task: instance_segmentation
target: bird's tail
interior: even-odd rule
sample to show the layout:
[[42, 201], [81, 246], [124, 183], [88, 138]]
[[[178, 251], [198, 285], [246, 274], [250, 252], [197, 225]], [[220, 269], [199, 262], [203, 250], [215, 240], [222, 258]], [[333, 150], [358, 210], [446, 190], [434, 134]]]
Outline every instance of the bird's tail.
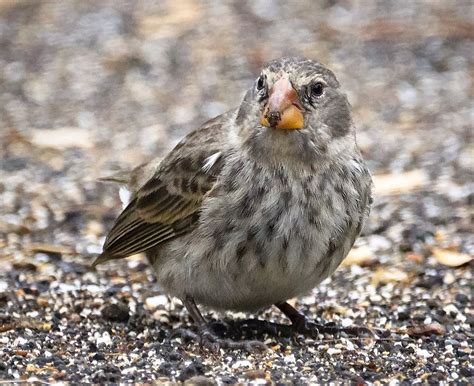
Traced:
[[129, 183], [131, 176], [131, 171], [129, 170], [122, 170], [118, 171], [113, 174], [108, 176], [98, 178], [97, 180], [101, 182], [112, 183], [122, 184], [125, 185]]
[[104, 251], [95, 259], [91, 266], [93, 268], [94, 268], [98, 265], [106, 262], [112, 260], [120, 258], [121, 257], [114, 256], [110, 254], [106, 251]]

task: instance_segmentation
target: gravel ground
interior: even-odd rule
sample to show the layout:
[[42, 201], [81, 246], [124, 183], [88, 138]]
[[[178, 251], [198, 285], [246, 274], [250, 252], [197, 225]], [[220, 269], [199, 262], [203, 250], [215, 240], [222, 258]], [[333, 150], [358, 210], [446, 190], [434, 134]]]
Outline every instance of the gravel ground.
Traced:
[[[337, 1], [225, 1], [218, 4], [193, 1], [0, 1], [0, 381], [24, 380], [103, 382], [163, 380], [231, 383], [255, 380], [259, 382], [321, 382], [388, 383], [439, 382], [474, 383], [473, 230], [473, 127], [474, 29], [472, 1], [429, 2]], [[381, 329], [376, 336], [323, 335], [313, 339], [291, 334], [269, 334], [258, 324], [241, 321], [250, 317], [285, 323], [276, 309], [264, 310], [257, 315], [205, 313], [210, 317], [228, 322], [220, 330], [237, 338], [244, 336], [264, 340], [271, 349], [262, 355], [236, 351], [204, 352], [196, 344], [170, 336], [174, 330], [191, 322], [180, 303], [163, 295], [142, 255], [111, 263], [92, 271], [89, 266], [121, 206], [116, 188], [96, 181], [119, 168], [129, 168], [167, 151], [191, 128], [237, 104], [263, 62], [276, 57], [295, 54], [316, 58], [334, 69], [348, 93], [359, 130], [358, 141], [376, 178], [376, 198], [370, 221], [349, 257], [335, 275], [305, 297], [292, 301], [311, 318], [344, 326], [355, 324]]]

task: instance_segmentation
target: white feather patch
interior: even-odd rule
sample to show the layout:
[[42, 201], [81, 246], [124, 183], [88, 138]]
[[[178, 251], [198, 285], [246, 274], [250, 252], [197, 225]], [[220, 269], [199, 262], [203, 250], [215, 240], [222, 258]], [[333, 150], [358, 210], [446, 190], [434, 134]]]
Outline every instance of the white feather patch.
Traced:
[[129, 204], [131, 196], [131, 192], [130, 191], [127, 187], [123, 186], [121, 186], [119, 190], [119, 196], [122, 203], [122, 207], [124, 208]]
[[221, 156], [221, 152], [217, 152], [208, 157], [205, 162], [203, 166], [202, 165], [202, 170], [204, 170], [206, 172], [208, 172], [216, 162], [219, 158]]

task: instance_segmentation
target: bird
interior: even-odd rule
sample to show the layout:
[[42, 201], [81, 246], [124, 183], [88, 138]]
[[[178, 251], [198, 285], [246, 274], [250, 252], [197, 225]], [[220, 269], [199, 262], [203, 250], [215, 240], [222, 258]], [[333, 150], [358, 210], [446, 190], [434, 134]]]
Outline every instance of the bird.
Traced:
[[253, 340], [239, 342], [221, 338], [214, 333], [200, 311], [198, 304], [215, 309], [253, 312], [274, 305], [284, 313], [298, 331], [306, 331], [317, 325], [289, 304], [288, 300], [308, 293], [332, 274], [349, 252], [360, 233], [369, 214], [372, 201], [372, 178], [357, 145], [350, 104], [334, 73], [319, 61], [298, 57], [290, 57], [272, 60], [265, 64], [238, 107], [213, 118], [183, 138], [166, 156], [139, 167], [127, 176], [122, 175], [115, 179], [128, 189], [129, 200], [106, 237], [102, 252], [94, 261], [93, 266], [143, 252], [153, 268], [158, 283], [166, 294], [180, 299], [199, 330], [193, 336], [206, 347], [214, 349], [228, 348], [260, 349], [264, 343]]

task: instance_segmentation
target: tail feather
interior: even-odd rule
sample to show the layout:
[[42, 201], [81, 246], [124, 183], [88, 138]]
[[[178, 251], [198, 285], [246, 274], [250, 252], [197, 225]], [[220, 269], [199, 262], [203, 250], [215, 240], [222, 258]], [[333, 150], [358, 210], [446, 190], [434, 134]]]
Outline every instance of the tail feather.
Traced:
[[125, 185], [129, 183], [131, 175], [131, 171], [127, 170], [121, 170], [111, 175], [99, 178], [98, 179], [99, 182], [114, 183], [123, 184]]
[[120, 256], [116, 256], [112, 255], [107, 251], [103, 251], [94, 261], [91, 266], [93, 268], [94, 268], [98, 265], [106, 262], [112, 260], [121, 258]]

